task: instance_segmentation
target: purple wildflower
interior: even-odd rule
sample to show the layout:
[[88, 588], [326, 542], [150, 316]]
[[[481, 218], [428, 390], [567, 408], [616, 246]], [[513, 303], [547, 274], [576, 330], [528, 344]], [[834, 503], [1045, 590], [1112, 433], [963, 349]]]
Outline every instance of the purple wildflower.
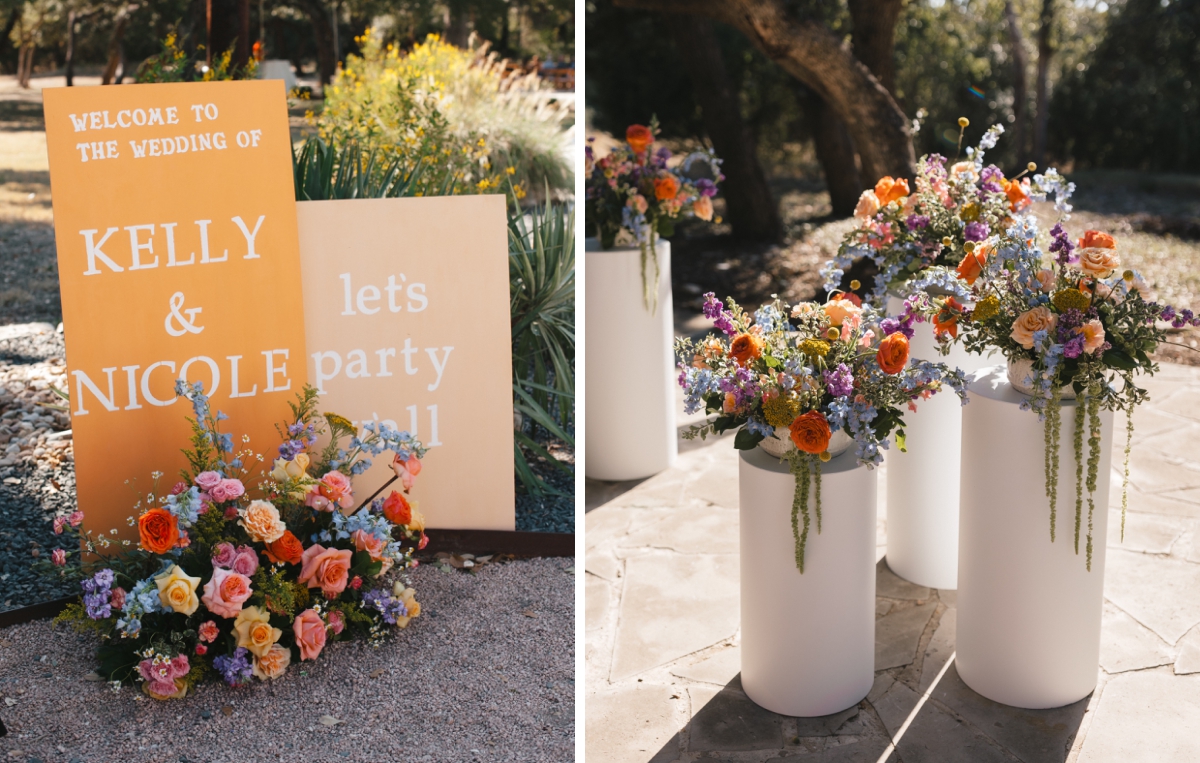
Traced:
[[981, 183], [980, 188], [985, 191], [993, 193], [999, 193], [1003, 191], [1001, 183], [1004, 179], [1003, 172], [994, 165], [990, 165], [981, 171]]
[[913, 214], [906, 219], [906, 226], [910, 231], [914, 231], [918, 229], [922, 229], [928, 226], [930, 222], [930, 216]]
[[852, 394], [854, 378], [849, 367], [840, 362], [834, 370], [823, 370], [822, 374], [827, 388], [830, 394], [836, 397], [845, 397]]
[[1081, 332], [1063, 344], [1063, 355], [1068, 358], [1077, 358], [1083, 353], [1084, 345], [1084, 337]]
[[252, 668], [249, 657], [249, 651], [243, 647], [238, 647], [231, 656], [222, 655], [216, 656], [213, 660], [213, 665], [229, 686], [241, 686], [248, 682], [252, 675]]
[[1176, 315], [1176, 311], [1173, 306], [1167, 305], [1162, 308], [1160, 315], [1161, 319], [1165, 321], [1170, 321], [1174, 319]]
[[1057, 261], [1059, 265], [1064, 266], [1071, 263], [1073, 259], [1072, 253], [1074, 246], [1060, 223], [1056, 223], [1051, 229], [1050, 233], [1052, 240], [1048, 251], [1057, 254]]
[[717, 186], [710, 180], [706, 178], [701, 178], [696, 181], [695, 185], [701, 196], [712, 197], [716, 195], [717, 191]]
[[407, 609], [403, 601], [394, 597], [384, 589], [374, 589], [363, 596], [363, 605], [377, 610], [388, 624], [395, 625], [397, 617], [407, 616]]
[[112, 570], [106, 568], [96, 573], [92, 578], [81, 581], [81, 586], [84, 592], [83, 599], [86, 612], [91, 619], [95, 620], [110, 617], [112, 613], [111, 604], [111, 586], [114, 581], [114, 574]]
[[985, 240], [988, 236], [990, 231], [989, 226], [983, 222], [976, 221], [967, 224], [963, 229], [964, 239], [968, 241], [974, 241], [976, 242]]
[[879, 327], [885, 336], [895, 333], [903, 333], [909, 340], [913, 337], [915, 332], [912, 326], [913, 321], [912, 316], [907, 314], [901, 318], [889, 317], [882, 320]]

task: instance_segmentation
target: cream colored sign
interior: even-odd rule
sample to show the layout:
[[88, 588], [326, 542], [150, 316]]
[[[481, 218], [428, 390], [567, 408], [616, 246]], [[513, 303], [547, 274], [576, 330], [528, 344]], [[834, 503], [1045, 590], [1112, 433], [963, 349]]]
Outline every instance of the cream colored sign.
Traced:
[[[360, 426], [368, 420], [411, 432], [431, 448], [412, 493], [431, 528], [511, 530], [515, 527], [513, 461], [510, 322], [505, 201], [503, 195], [301, 202], [298, 211], [309, 380], [322, 392], [321, 409], [342, 415]], [[356, 494], [364, 500], [392, 475], [384, 453], [356, 483]]]

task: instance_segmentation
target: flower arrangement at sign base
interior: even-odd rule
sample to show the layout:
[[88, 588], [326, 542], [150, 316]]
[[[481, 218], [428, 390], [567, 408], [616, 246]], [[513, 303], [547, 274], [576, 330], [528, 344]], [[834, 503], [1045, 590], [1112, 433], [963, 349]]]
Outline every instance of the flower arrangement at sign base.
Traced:
[[[675, 221], [684, 217], [694, 217], [706, 221], [714, 221], [712, 198], [717, 192], [717, 184], [725, 178], [720, 172], [720, 161], [711, 150], [690, 153], [677, 163], [672, 162], [673, 154], [667, 147], [651, 148], [659, 131], [657, 120], [652, 118], [650, 126], [632, 125], [626, 129], [626, 141], [604, 157], [595, 158], [590, 138], [585, 153], [587, 227], [595, 231], [602, 249], [610, 249], [621, 243], [636, 243], [640, 248], [644, 303], [652, 313], [656, 312], [659, 277], [657, 237], [673, 235]], [[647, 278], [647, 264], [653, 265], [653, 279]]]
[[[70, 571], [81, 578], [82, 602], [69, 606], [59, 619], [100, 635], [97, 672], [115, 687], [139, 681], [144, 692], [155, 699], [179, 698], [204, 679], [217, 676], [233, 686], [281, 677], [293, 663], [317, 659], [329, 642], [359, 638], [377, 646], [395, 629], [406, 627], [421, 611], [403, 572], [417, 565], [413, 553], [427, 544], [422, 515], [407, 497], [427, 449], [411, 435], [368, 423], [361, 434], [342, 416], [317, 413], [317, 390], [307, 386], [292, 405], [293, 419], [280, 428], [279, 456], [263, 471], [263, 456], [247, 448], [236, 451], [233, 436], [220, 430], [225, 414], [213, 413], [200, 385], [180, 382], [176, 390], [193, 404], [191, 445], [180, 481], [161, 493], [156, 472], [154, 490], [137, 503], [138, 544], [87, 535], [84, 546], [95, 558]], [[371, 466], [369, 457], [390, 451], [396, 477], [365, 501], [355, 496], [351, 479]], [[384, 489], [398, 480], [402, 489], [379, 498]], [[313, 451], [319, 437], [329, 433], [328, 445]]]
[[[1167, 338], [1161, 320], [1177, 328], [1200, 323], [1190, 310], [1179, 311], [1153, 302], [1137, 272], [1123, 268], [1114, 237], [1091, 229], [1073, 244], [1063, 226], [1064, 215], [1049, 231], [1049, 255], [1039, 248], [1037, 222], [1031, 215], [1015, 219], [1011, 227], [989, 238], [975, 254], [976, 265], [942, 273], [942, 277], [955, 277], [966, 292], [966, 306], [954, 297], [907, 299], [905, 319], [931, 317], [944, 350], [956, 339], [976, 354], [998, 349], [1008, 360], [1010, 380], [1030, 397], [1021, 406], [1036, 411], [1045, 423], [1045, 489], [1050, 509], [1050, 538], [1055, 541], [1062, 399], [1077, 397], [1072, 433], [1076, 463], [1074, 552], [1079, 553], [1085, 484], [1087, 499], [1086, 564], [1091, 570], [1094, 502], [1101, 443], [1100, 409], [1126, 411], [1126, 436], [1122, 507], [1123, 539], [1134, 410], [1149, 394], [1134, 383], [1137, 373], [1155, 374], [1157, 366], [1149, 356]], [[1085, 480], [1083, 446], [1085, 435], [1088, 443]]]
[[704, 313], [728, 339], [713, 335], [698, 343], [682, 338], [676, 345], [687, 413], [703, 410], [717, 417], [684, 433], [686, 440], [739, 428], [733, 446], [748, 451], [775, 437], [789, 445], [784, 452], [797, 483], [791, 511], [797, 569], [802, 573], [810, 522], [808, 506], [810, 488], [815, 488], [814, 500], [818, 534], [821, 530], [821, 463], [830, 460], [834, 432], [849, 436], [859, 462], [871, 468], [879, 464], [893, 432], [900, 450], [904, 450], [903, 409], [916, 410], [917, 402], [949, 387], [965, 402], [965, 377], [943, 364], [908, 358], [912, 328], [893, 318], [883, 318], [849, 294], [835, 293], [826, 304], [803, 302], [789, 308], [778, 300], [749, 315], [730, 298], [727, 309], [710, 293], [705, 295]]
[[[957, 268], [976, 273], [989, 240], [1027, 214], [1033, 201], [1041, 201], [1053, 192], [1057, 209], [1070, 212], [1069, 198], [1075, 188], [1054, 169], [1025, 178], [1037, 168], [1032, 163], [1017, 176], [1008, 179], [996, 165], [983, 166], [985, 152], [995, 146], [1004, 129], [996, 124], [983, 135], [977, 148], [967, 148], [968, 159], [946, 166], [947, 158], [936, 154], [923, 156], [918, 163], [914, 189], [905, 178], [882, 177], [873, 188], [863, 192], [855, 210], [857, 226], [844, 237], [836, 256], [821, 269], [827, 291], [839, 290], [846, 272], [856, 260], [864, 258], [875, 264], [874, 289], [863, 298], [882, 309], [889, 291], [903, 299], [917, 292], [953, 295], [962, 300], [966, 295], [950, 270]], [[959, 144], [969, 122], [961, 117]]]

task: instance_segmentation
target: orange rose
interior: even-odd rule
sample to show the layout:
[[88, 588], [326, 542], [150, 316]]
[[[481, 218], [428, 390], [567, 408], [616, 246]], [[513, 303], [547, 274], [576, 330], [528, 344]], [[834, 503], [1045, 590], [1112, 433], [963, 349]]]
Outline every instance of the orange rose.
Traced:
[[302, 558], [303, 566], [298, 580], [310, 588], [321, 588], [324, 597], [331, 600], [336, 598], [345, 588], [349, 580], [348, 572], [353, 556], [350, 550], [327, 548], [315, 543], [303, 552]]
[[936, 335], [947, 334], [953, 338], [957, 338], [957, 323], [963, 312], [964, 307], [952, 297], [948, 297], [942, 308], [932, 319]]
[[626, 140], [635, 153], [640, 154], [644, 153], [649, 145], [654, 142], [654, 135], [648, 127], [641, 125], [632, 125], [627, 128], [626, 135]]
[[969, 285], [973, 285], [981, 273], [986, 264], [987, 257], [989, 252], [986, 247], [979, 246], [973, 252], [967, 253], [962, 261], [956, 270], [958, 277], [963, 280]]
[[907, 179], [894, 179], [890, 176], [886, 176], [878, 181], [874, 190], [875, 195], [880, 205], [885, 205], [895, 200], [908, 196], [910, 191]]
[[1105, 233], [1092, 230], [1087, 230], [1082, 238], [1078, 240], [1078, 248], [1104, 248], [1111, 249], [1116, 248], [1115, 239], [1110, 235]]
[[1010, 210], [1015, 212], [1020, 211], [1030, 206], [1031, 200], [1026, 191], [1027, 185], [1023, 186], [1021, 182], [1015, 180], [1009, 181], [1002, 181], [1005, 192], [1010, 204]]
[[383, 504], [383, 513], [386, 519], [396, 525], [406, 526], [411, 522], [412, 516], [410, 504], [402, 494], [393, 490]]
[[151, 508], [138, 518], [138, 526], [141, 546], [146, 550], [155, 554], [163, 554], [178, 545], [180, 539], [176, 517], [166, 510], [161, 508]]
[[266, 554], [272, 563], [285, 562], [291, 564], [299, 564], [304, 550], [301, 541], [288, 529], [279, 539], [266, 545]]
[[659, 200], [667, 201], [675, 198], [679, 190], [680, 185], [678, 180], [672, 174], [667, 173], [654, 179], [655, 196]]
[[889, 335], [880, 342], [879, 348], [876, 359], [881, 369], [888, 374], [898, 374], [903, 370], [909, 357], [909, 343], [907, 337], [902, 333], [896, 332]]
[[812, 454], [819, 454], [826, 451], [832, 434], [826, 418], [818, 411], [810, 411], [794, 419], [789, 427], [791, 439], [799, 450]]
[[759, 337], [748, 334], [739, 334], [731, 344], [729, 354], [739, 365], [746, 366], [753, 360], [761, 357], [763, 342]]

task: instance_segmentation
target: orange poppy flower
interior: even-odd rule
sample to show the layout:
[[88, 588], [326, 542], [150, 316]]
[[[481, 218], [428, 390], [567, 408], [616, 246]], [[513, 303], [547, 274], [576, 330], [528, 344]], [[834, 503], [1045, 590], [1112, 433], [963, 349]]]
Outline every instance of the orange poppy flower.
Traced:
[[659, 200], [669, 200], [674, 199], [678, 192], [680, 187], [679, 181], [672, 175], [668, 173], [664, 173], [663, 175], [654, 179], [655, 196]]

